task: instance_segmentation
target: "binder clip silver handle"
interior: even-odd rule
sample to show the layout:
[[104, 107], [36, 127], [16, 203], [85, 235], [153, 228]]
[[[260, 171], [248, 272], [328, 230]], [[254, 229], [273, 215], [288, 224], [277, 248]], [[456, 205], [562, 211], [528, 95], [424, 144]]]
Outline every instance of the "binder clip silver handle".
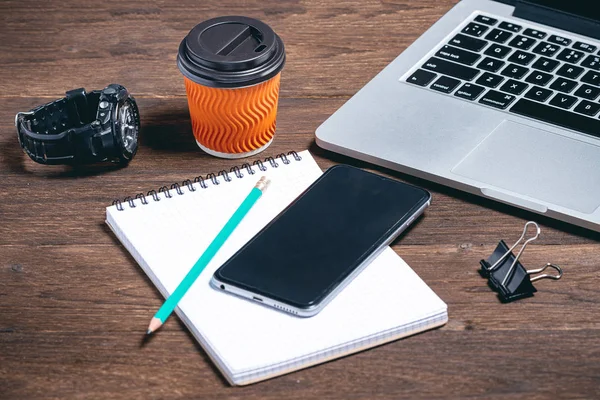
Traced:
[[[519, 260], [525, 249], [529, 243], [537, 239], [540, 235], [541, 230], [537, 223], [530, 221], [525, 224], [521, 237], [510, 247], [502, 240], [487, 260], [480, 260], [481, 269], [480, 273], [488, 279], [488, 283], [491, 288], [497, 292], [502, 302], [508, 302], [531, 296], [537, 291], [532, 282], [542, 279], [550, 279], [557, 280], [561, 278], [563, 274], [562, 269], [557, 265], [549, 263], [538, 269], [527, 270]], [[512, 251], [522, 242], [522, 246], [516, 256]], [[549, 268], [553, 269], [557, 272], [556, 274], [544, 273]], [[531, 231], [532, 227], [534, 228], [533, 237]]]
[[[489, 271], [493, 271], [495, 269], [501, 264], [506, 257], [510, 255], [513, 250], [525, 239], [529, 226], [535, 227], [535, 235], [530, 238], [525, 240], [521, 248], [517, 254], [514, 260], [506, 274], [502, 282], [502, 285], [505, 285], [515, 266], [526, 247], [529, 243], [535, 240], [540, 236], [541, 230], [538, 224], [534, 221], [530, 221], [525, 224], [521, 237], [511, 246], [507, 252], [492, 265], [489, 269]], [[544, 269], [548, 267], [545, 265]]]
[[531, 283], [541, 279], [550, 279], [557, 280], [561, 278], [563, 274], [562, 269], [557, 265], [551, 263], [547, 263], [544, 267], [537, 269], [531, 270], [527, 270], [527, 275], [531, 275], [540, 273], [544, 271], [548, 268], [553, 268], [559, 273], [556, 275], [544, 274], [530, 278]]

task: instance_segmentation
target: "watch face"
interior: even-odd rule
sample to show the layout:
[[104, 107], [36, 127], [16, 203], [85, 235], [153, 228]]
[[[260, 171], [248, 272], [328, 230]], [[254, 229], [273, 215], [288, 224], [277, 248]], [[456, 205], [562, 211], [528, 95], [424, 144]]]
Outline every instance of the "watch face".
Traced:
[[131, 99], [127, 99], [124, 104], [119, 107], [117, 113], [117, 123], [118, 131], [116, 132], [120, 137], [123, 149], [128, 153], [132, 155], [135, 153], [138, 144], [139, 122], [139, 117], [137, 108]]

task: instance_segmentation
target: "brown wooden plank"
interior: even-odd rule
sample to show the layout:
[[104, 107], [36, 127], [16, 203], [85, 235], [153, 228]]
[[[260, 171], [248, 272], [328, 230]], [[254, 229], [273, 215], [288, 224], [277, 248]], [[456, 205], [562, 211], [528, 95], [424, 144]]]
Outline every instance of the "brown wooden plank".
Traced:
[[[592, 342], [597, 331], [553, 332], [522, 330], [493, 335], [486, 331], [468, 330], [460, 331], [438, 330], [396, 342], [349, 357], [254, 385], [233, 389], [228, 387], [199, 351], [194, 351], [193, 341], [183, 332], [164, 332], [159, 339], [140, 349], [138, 336], [92, 332], [41, 332], [36, 334], [2, 333], [0, 339], [6, 349], [0, 369], [4, 376], [10, 375], [10, 381], [2, 388], [7, 398], [33, 398], [96, 397], [125, 398], [149, 396], [163, 398], [177, 397], [279, 399], [292, 395], [296, 398], [390, 398], [436, 398], [441, 397], [464, 398], [592, 398], [599, 384], [599, 363], [584, 354], [598, 355], [598, 346], [587, 352], [580, 344]], [[28, 346], [33, 341], [39, 354], [21, 353], [14, 350]], [[535, 346], [534, 342], [544, 343], [545, 353]], [[7, 368], [7, 362], [21, 367], [12, 371]]]
[[[283, 39], [287, 49], [287, 63], [282, 76], [282, 96], [345, 96], [353, 94], [411, 43], [457, 1], [341, 1], [279, 2], [275, 0], [246, 2], [213, 0], [201, 1], [97, 2], [84, 0], [71, 7], [65, 7], [63, 2], [4, 1], [0, 3], [0, 13], [3, 24], [0, 35], [0, 79], [3, 89], [0, 96], [57, 96], [74, 87], [101, 88], [112, 82], [123, 84], [134, 94], [141, 96], [183, 96], [185, 92], [181, 75], [176, 66], [176, 56], [179, 44], [192, 27], [206, 19], [222, 15], [245, 15], [258, 18], [270, 24]], [[32, 9], [43, 18], [34, 22], [29, 15]]]

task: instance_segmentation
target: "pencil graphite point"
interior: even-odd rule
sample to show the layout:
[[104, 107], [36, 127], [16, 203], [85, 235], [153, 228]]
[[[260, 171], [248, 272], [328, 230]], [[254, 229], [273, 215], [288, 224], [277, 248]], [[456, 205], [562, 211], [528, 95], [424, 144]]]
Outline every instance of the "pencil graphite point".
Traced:
[[148, 327], [146, 334], [149, 335], [150, 335], [162, 326], [162, 322], [159, 318], [153, 317]]
[[255, 187], [263, 192], [267, 189], [271, 182], [269, 178], [266, 176], [262, 176], [256, 184]]

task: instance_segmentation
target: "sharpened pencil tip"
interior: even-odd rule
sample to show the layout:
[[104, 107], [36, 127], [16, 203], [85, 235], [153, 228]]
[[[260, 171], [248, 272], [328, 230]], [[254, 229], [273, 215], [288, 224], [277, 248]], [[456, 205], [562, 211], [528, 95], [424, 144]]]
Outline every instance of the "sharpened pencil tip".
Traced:
[[147, 329], [147, 333], [146, 331], [147, 336], [151, 335], [152, 334], [158, 330], [162, 325], [162, 321], [159, 318], [153, 317]]

